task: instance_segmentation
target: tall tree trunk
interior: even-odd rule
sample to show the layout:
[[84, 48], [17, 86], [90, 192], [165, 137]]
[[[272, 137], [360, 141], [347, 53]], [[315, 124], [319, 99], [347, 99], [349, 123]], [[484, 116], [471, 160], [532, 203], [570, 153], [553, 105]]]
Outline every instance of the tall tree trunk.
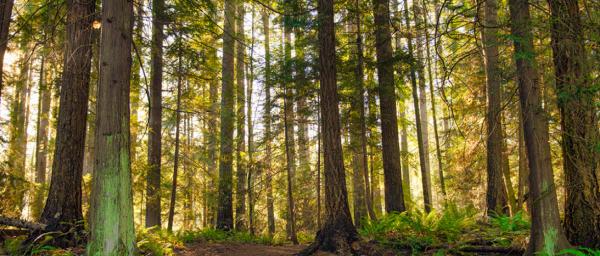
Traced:
[[529, 174], [528, 163], [525, 146], [524, 137], [523, 116], [521, 108], [519, 106], [519, 112], [518, 149], [518, 179], [517, 202], [518, 210], [523, 210], [523, 204], [528, 196], [528, 187], [527, 182]]
[[224, 24], [223, 45], [222, 74], [221, 103], [221, 130], [219, 172], [217, 224], [217, 229], [228, 230], [233, 229], [232, 185], [233, 181], [232, 167], [233, 157], [233, 130], [235, 114], [234, 109], [234, 52], [235, 42], [233, 37], [235, 34], [235, 26], [236, 0], [225, 0], [225, 5], [224, 14], [225, 20]]
[[419, 91], [418, 98], [421, 128], [421, 133], [423, 152], [419, 151], [421, 161], [421, 173], [423, 194], [425, 210], [428, 213], [432, 208], [432, 198], [431, 171], [429, 153], [429, 145], [428, 120], [427, 105], [426, 82], [424, 65], [425, 61], [423, 55], [425, 51], [423, 45], [429, 42], [425, 42], [426, 24], [423, 22], [424, 14], [423, 8], [418, 1], [414, 1], [412, 5], [413, 9], [413, 16], [415, 23], [415, 32], [416, 36], [415, 40], [416, 46], [416, 57], [415, 62], [416, 74], [418, 78], [418, 89]]
[[0, 3], [0, 100], [1, 98], [1, 93], [4, 88], [3, 75], [4, 57], [7, 47], [9, 36], [9, 28], [11, 20], [12, 13], [12, 9], [14, 4], [14, 0], [1, 0]]
[[82, 193], [81, 188], [87, 118], [89, 89], [92, 49], [92, 24], [96, 5], [95, 1], [88, 1], [68, 0], [67, 5], [67, 40], [64, 53], [64, 62], [61, 87], [56, 140], [53, 161], [50, 189], [41, 220], [45, 223], [59, 226], [62, 231], [71, 227], [65, 223], [72, 224], [82, 220]]
[[253, 5], [251, 12], [252, 19], [251, 20], [251, 40], [249, 62], [248, 68], [249, 70], [247, 77], [247, 93], [246, 91], [247, 99], [247, 120], [248, 134], [247, 138], [248, 142], [248, 172], [247, 181], [248, 209], [248, 227], [251, 234], [255, 234], [254, 213], [254, 181], [256, 173], [256, 169], [254, 161], [254, 137], [252, 113], [252, 103], [254, 75], [254, 62], [253, 64], [255, 37], [255, 10]]
[[[217, 151], [219, 150], [218, 134], [219, 121], [217, 119], [220, 111], [218, 87], [218, 79], [213, 79], [209, 84], [209, 93], [210, 111], [208, 114], [208, 133], [207, 138], [208, 160], [207, 168], [209, 171], [205, 178], [209, 181], [204, 183], [210, 188], [205, 188], [204, 191], [205, 202], [204, 227], [211, 226], [209, 227], [214, 227], [217, 213], [215, 191], [216, 182], [218, 175], [217, 165], [218, 157]], [[216, 59], [217, 55], [215, 50], [211, 50], [212, 57]]]
[[[377, 122], [377, 101], [376, 103], [377, 88], [371, 87], [367, 88], [368, 116], [367, 121], [369, 129], [368, 130], [368, 150], [367, 154], [369, 158], [369, 176], [371, 177], [370, 184], [371, 189], [369, 195], [373, 204], [373, 209], [376, 215], [382, 215], [382, 202], [380, 188], [380, 176], [375, 171], [374, 159], [376, 152], [381, 152], [378, 146], [378, 138], [375, 126]], [[374, 81], [374, 72], [369, 72], [367, 75], [367, 81]]]
[[[365, 108], [364, 67], [363, 42], [362, 37], [360, 11], [360, 0], [355, 0], [355, 12], [353, 16], [355, 20], [356, 31], [356, 59], [355, 76], [356, 82], [352, 92], [353, 92], [351, 103], [351, 111], [350, 115], [351, 121], [351, 146], [353, 153], [353, 165], [354, 169], [353, 178], [356, 184], [354, 195], [355, 202], [355, 224], [357, 227], [361, 218], [366, 217], [367, 213], [371, 219], [376, 219], [370, 195], [370, 185], [368, 171], [367, 144]], [[358, 204], [361, 207], [356, 207]]]
[[132, 69], [131, 98], [131, 108], [130, 112], [131, 122], [131, 161], [132, 163], [136, 162], [137, 158], [138, 136], [138, 132], [140, 128], [140, 123], [138, 119], [138, 112], [142, 104], [141, 100], [142, 78], [140, 74], [140, 70], [143, 66], [143, 61], [142, 52], [143, 42], [144, 12], [144, 7], [145, 1], [141, 0], [135, 6], [135, 18], [133, 43], [135, 47], [132, 58]]
[[175, 211], [176, 198], [177, 188], [177, 180], [179, 164], [180, 140], [180, 133], [181, 111], [181, 101], [183, 77], [182, 63], [182, 59], [181, 52], [179, 52], [178, 60], [177, 79], [177, 83], [176, 108], [175, 112], [176, 116], [175, 133], [175, 143], [174, 160], [173, 158], [174, 165], [171, 192], [169, 209], [168, 218], [167, 230], [171, 233], [173, 226], [173, 222]]
[[574, 244], [589, 247], [600, 247], [600, 179], [600, 153], [598, 149], [598, 142], [600, 138], [598, 127], [597, 107], [594, 102], [598, 99], [598, 94], [590, 77], [587, 56], [585, 50], [585, 41], [578, 0], [549, 0], [552, 28], [551, 32], [553, 56], [559, 107], [561, 116], [562, 143], [566, 189], [566, 197], [564, 226], [568, 239]]
[[[322, 151], [321, 148], [322, 143], [321, 140], [322, 134], [321, 115], [320, 108], [317, 111], [317, 127], [318, 125], [317, 132], [317, 161], [316, 166], [317, 171], [316, 174], [316, 188], [317, 198], [316, 196], [317, 204], [317, 226], [320, 231], [322, 226], [321, 201], [322, 201], [321, 196], [321, 155]], [[320, 100], [318, 105], [320, 106]]]
[[264, 173], [265, 177], [265, 185], [267, 192], [267, 208], [268, 230], [269, 236], [273, 236], [275, 231], [274, 206], [274, 201], [272, 184], [272, 177], [273, 173], [271, 169], [271, 163], [272, 149], [271, 144], [272, 140], [271, 125], [272, 120], [271, 115], [272, 104], [271, 99], [271, 67], [270, 60], [271, 62], [270, 47], [270, 30], [269, 26], [270, 19], [268, 10], [263, 10], [262, 12], [263, 32], [265, 40], [264, 39], [265, 57], [265, 67], [264, 72], [265, 76], [264, 80], [265, 92], [265, 104], [264, 115], [263, 117], [265, 130], [264, 134], [265, 156], [265, 169]]
[[133, 1], [102, 0], [102, 30], [100, 56], [100, 80], [98, 89], [96, 129], [96, 149], [95, 168], [93, 180], [90, 219], [90, 240], [87, 247], [87, 255], [135, 255], [135, 240], [133, 216], [133, 206], [131, 180], [130, 153], [130, 115], [129, 111], [130, 89]]
[[[400, 104], [402, 105], [400, 112], [400, 125], [401, 129], [400, 142], [400, 153], [402, 176], [402, 180], [404, 199], [406, 203], [405, 205], [407, 209], [409, 208], [412, 203], [411, 189], [410, 184], [410, 173], [408, 161], [409, 161], [408, 156], [408, 136], [407, 132], [406, 105], [405, 100], [403, 97]], [[401, 26], [400, 22], [402, 18], [398, 10], [398, 0], [392, 0], [392, 11], [395, 15], [398, 21], [397, 25]], [[401, 37], [400, 33], [396, 33], [394, 37], [395, 45], [397, 54], [401, 54]], [[398, 75], [403, 75], [404, 73], [401, 65], [397, 65], [398, 70], [396, 71]]]
[[353, 225], [348, 204], [342, 149], [340, 138], [340, 118], [338, 105], [339, 101], [336, 82], [335, 45], [334, 15], [333, 0], [319, 0], [318, 4], [319, 28], [318, 27], [320, 74], [320, 107], [322, 115], [322, 124], [325, 170], [325, 220], [314, 242], [301, 253], [307, 255], [319, 249], [345, 255], [351, 254], [350, 244], [358, 239], [357, 231]]
[[503, 139], [502, 113], [501, 100], [502, 102], [501, 89], [501, 81], [499, 65], [498, 38], [498, 19], [497, 15], [498, 9], [498, 5], [497, 0], [484, 0], [484, 18], [482, 34], [483, 51], [485, 64], [487, 101], [488, 101], [486, 117], [487, 123], [487, 176], [486, 207], [487, 215], [491, 216], [508, 213], [507, 202], [507, 194], [502, 176], [503, 162]]
[[149, 94], [149, 108], [148, 155], [148, 171], [146, 181], [146, 227], [161, 226], [161, 195], [160, 191], [161, 183], [161, 154], [162, 136], [161, 132], [162, 128], [162, 89], [163, 67], [163, 45], [164, 35], [163, 28], [165, 20], [164, 14], [165, 4], [164, 0], [152, 0], [152, 28], [151, 51], [151, 76]]
[[47, 165], [49, 122], [51, 98], [51, 89], [46, 81], [46, 74], [47, 70], [45, 69], [46, 57], [44, 54], [41, 60], [39, 74], [39, 90], [38, 115], [36, 141], [35, 156], [35, 182], [40, 186], [36, 190], [34, 198], [32, 216], [36, 219], [41, 216], [41, 212], [44, 206], [44, 198], [46, 187], [46, 179]]
[[235, 230], [242, 231], [246, 229], [245, 210], [245, 198], [247, 178], [245, 154], [245, 127], [246, 123], [245, 110], [246, 97], [245, 92], [245, 51], [244, 20], [245, 11], [243, 1], [238, 0], [236, 20], [236, 40], [238, 40], [236, 47], [236, 103], [236, 173], [237, 177], [236, 190], [235, 228]]
[[292, 27], [290, 14], [292, 10], [291, 7], [291, 0], [285, 0], [284, 4], [285, 14], [283, 23], [284, 35], [284, 61], [282, 73], [284, 77], [283, 79], [284, 97], [283, 96], [284, 104], [284, 128], [285, 146], [286, 160], [287, 182], [287, 196], [288, 210], [287, 214], [288, 236], [294, 244], [298, 243], [296, 232], [295, 209], [295, 203], [293, 193], [295, 180], [296, 164], [296, 160], [294, 128], [294, 123], [295, 117], [294, 113], [293, 102], [295, 97], [294, 90], [291, 86], [292, 82], [292, 78], [291, 75], [293, 71], [291, 67], [292, 63], [291, 54], [291, 31]]
[[27, 132], [27, 123], [26, 118], [28, 94], [30, 62], [28, 58], [29, 50], [28, 41], [21, 43], [21, 49], [25, 53], [19, 60], [19, 74], [18, 79], [15, 83], [15, 91], [10, 108], [9, 145], [7, 155], [9, 171], [12, 179], [15, 183], [10, 191], [12, 195], [5, 197], [12, 200], [7, 203], [11, 210], [2, 212], [16, 217], [20, 217], [24, 206], [26, 187], [26, 154]]
[[385, 192], [385, 207], [387, 212], [401, 212], [405, 211], [405, 206], [403, 194], [400, 159], [399, 143], [396, 104], [396, 97], [393, 66], [393, 55], [391, 43], [389, 0], [373, 0], [373, 10], [375, 21], [376, 49], [377, 57], [378, 86], [380, 102], [381, 122], [382, 137]]
[[[514, 57], [516, 61], [520, 100], [524, 124], [524, 135], [530, 171], [529, 182], [531, 209], [531, 232], [527, 255], [533, 255], [547, 247], [549, 250], [558, 251], [569, 246], [560, 223], [556, 191], [554, 183], [549, 142], [548, 126], [544, 111], [541, 106], [540, 93], [540, 87], [537, 68], [536, 69], [531, 23], [528, 0], [510, 0], [509, 4], [511, 23], [511, 32], [514, 39]], [[521, 56], [531, 56], [525, 59]]]
[[[415, 120], [417, 132], [417, 140], [419, 151], [419, 159], [423, 185], [424, 200], [425, 200], [424, 204], [426, 212], [431, 210], [431, 202], [427, 203], [428, 198], [431, 198], [430, 190], [425, 188], [430, 187], [430, 180], [426, 179], [429, 175], [427, 152], [424, 142], [424, 135], [422, 131], [421, 113], [420, 108], [416, 73], [418, 64], [411, 60], [410, 67], [410, 77], [412, 90], [412, 94], [415, 112]], [[410, 31], [410, 21], [408, 11], [408, 5], [406, 0], [404, 0], [404, 17], [406, 25], [408, 31]], [[413, 59], [414, 57], [414, 53], [412, 41], [412, 35], [409, 33], [407, 37], [407, 41], [409, 56]]]

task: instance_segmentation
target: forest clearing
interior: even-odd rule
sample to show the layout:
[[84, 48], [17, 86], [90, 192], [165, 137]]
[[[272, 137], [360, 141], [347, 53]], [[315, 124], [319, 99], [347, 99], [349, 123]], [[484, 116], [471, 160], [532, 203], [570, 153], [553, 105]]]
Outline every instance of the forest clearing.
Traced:
[[7, 0], [0, 0], [0, 255], [88, 255], [93, 256], [158, 255], [270, 256], [282, 255], [485, 255], [600, 256], [600, 0]]

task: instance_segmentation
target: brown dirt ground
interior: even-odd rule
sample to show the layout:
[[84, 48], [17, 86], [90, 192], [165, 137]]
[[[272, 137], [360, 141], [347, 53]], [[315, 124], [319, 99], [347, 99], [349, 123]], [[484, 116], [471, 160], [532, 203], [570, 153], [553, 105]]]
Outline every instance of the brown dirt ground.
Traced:
[[274, 246], [254, 244], [230, 243], [218, 243], [198, 242], [189, 245], [184, 249], [178, 252], [177, 255], [184, 256], [275, 256], [292, 255], [300, 251], [305, 248], [305, 245], [290, 245]]

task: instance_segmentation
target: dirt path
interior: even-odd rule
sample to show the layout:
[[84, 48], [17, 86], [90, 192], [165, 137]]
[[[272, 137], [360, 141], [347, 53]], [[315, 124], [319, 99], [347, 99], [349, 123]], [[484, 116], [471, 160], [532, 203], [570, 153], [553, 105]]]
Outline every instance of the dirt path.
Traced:
[[306, 245], [293, 245], [273, 246], [253, 244], [229, 243], [215, 243], [199, 242], [197, 243], [191, 244], [184, 250], [177, 252], [177, 255], [184, 256], [275, 256], [292, 255], [302, 250]]

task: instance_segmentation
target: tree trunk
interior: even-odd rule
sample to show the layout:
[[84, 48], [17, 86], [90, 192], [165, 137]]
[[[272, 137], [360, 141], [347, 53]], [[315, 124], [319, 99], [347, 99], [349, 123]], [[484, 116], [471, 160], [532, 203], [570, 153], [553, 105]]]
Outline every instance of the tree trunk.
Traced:
[[[208, 184], [209, 188], [204, 188], [205, 206], [205, 212], [204, 227], [211, 226], [209, 227], [214, 227], [216, 214], [217, 213], [215, 192], [216, 182], [218, 175], [217, 164], [218, 156], [217, 152], [219, 149], [217, 134], [218, 134], [219, 121], [217, 119], [220, 109], [219, 103], [218, 84], [218, 79], [213, 79], [209, 85], [209, 91], [210, 111], [208, 115], [208, 134], [207, 138], [208, 158], [208, 162], [207, 167], [209, 171], [205, 178], [208, 179]], [[216, 50], [211, 50], [212, 57], [216, 59]]]
[[146, 227], [161, 226], [161, 195], [160, 191], [161, 181], [161, 154], [162, 136], [161, 132], [162, 126], [162, 89], [163, 67], [163, 44], [164, 36], [163, 28], [165, 21], [164, 13], [165, 5], [164, 0], [152, 0], [152, 30], [151, 53], [151, 76], [149, 94], [149, 106], [148, 155], [148, 171], [146, 179]]
[[[514, 41], [514, 57], [516, 61], [520, 100], [524, 124], [524, 135], [530, 171], [529, 182], [531, 209], [531, 232], [527, 255], [533, 255], [547, 247], [553, 251], [558, 251], [569, 246], [560, 223], [556, 192], [556, 188], [554, 184], [550, 150], [549, 141], [548, 126], [544, 111], [541, 106], [540, 95], [540, 87], [537, 68], [536, 67], [531, 24], [528, 0], [510, 0], [509, 4], [511, 23], [511, 30]], [[532, 56], [526, 59], [521, 56]]]
[[282, 73], [283, 74], [284, 102], [284, 126], [285, 148], [286, 160], [287, 182], [287, 196], [288, 210], [287, 214], [288, 236], [294, 244], [298, 244], [296, 233], [295, 208], [295, 203], [293, 195], [296, 167], [296, 160], [294, 128], [294, 122], [295, 118], [293, 105], [293, 101], [295, 97], [294, 90], [291, 86], [292, 82], [292, 78], [291, 75], [293, 71], [291, 67], [292, 63], [291, 54], [291, 30], [292, 28], [290, 12], [291, 14], [291, 0], [285, 0], [284, 5], [285, 15], [283, 23], [284, 35], [284, 61]]
[[245, 198], [247, 178], [245, 154], [245, 127], [246, 123], [245, 118], [245, 105], [246, 101], [245, 88], [245, 51], [244, 20], [245, 10], [242, 0], [237, 4], [236, 33], [238, 42], [236, 44], [236, 90], [237, 92], [236, 99], [236, 171], [237, 178], [236, 189], [235, 230], [242, 231], [246, 229], [245, 218]]
[[222, 74], [221, 103], [221, 130], [219, 172], [217, 225], [217, 229], [228, 230], [233, 229], [232, 185], [233, 181], [232, 167], [233, 157], [233, 130], [235, 114], [234, 109], [234, 52], [235, 42], [233, 37], [235, 34], [235, 26], [236, 0], [225, 0], [225, 5], [224, 14], [225, 20], [224, 24], [223, 45]]
[[340, 119], [338, 106], [339, 102], [336, 81], [334, 14], [333, 0], [319, 0], [318, 4], [319, 28], [318, 26], [320, 74], [320, 107], [322, 115], [322, 124], [325, 170], [325, 220], [314, 242], [300, 254], [308, 255], [319, 249], [343, 255], [350, 255], [352, 250], [350, 244], [359, 239], [356, 229], [353, 225], [348, 205], [342, 149], [340, 138]]
[[4, 56], [6, 51], [9, 38], [9, 28], [11, 20], [12, 14], [12, 9], [14, 4], [14, 0], [1, 0], [0, 3], [0, 100], [1, 98], [1, 94], [4, 87], [3, 76]]
[[254, 52], [255, 36], [254, 32], [255, 26], [255, 10], [253, 5], [251, 12], [252, 16], [250, 53], [249, 60], [249, 70], [247, 78], [247, 93], [246, 91], [247, 99], [247, 120], [248, 134], [247, 138], [248, 142], [248, 169], [247, 184], [248, 206], [248, 227], [251, 234], [255, 234], [254, 213], [254, 182], [256, 171], [254, 160], [254, 137], [252, 113], [252, 104], [254, 73], [254, 66], [253, 62]]
[[585, 41], [578, 0], [549, 0], [552, 28], [551, 32], [553, 56], [559, 107], [561, 115], [562, 145], [564, 161], [563, 166], [565, 174], [566, 196], [564, 227], [570, 242], [574, 244], [594, 248], [600, 247], [600, 186], [598, 177], [600, 176], [600, 153], [597, 148], [600, 137], [598, 126], [597, 108], [595, 102], [598, 98], [598, 94], [590, 77], [587, 56], [585, 50]]
[[370, 219], [376, 219], [370, 195], [370, 185], [368, 171], [367, 144], [365, 108], [364, 67], [363, 42], [362, 37], [360, 11], [360, 0], [355, 0], [355, 12], [353, 16], [355, 20], [356, 36], [356, 59], [355, 76], [356, 82], [352, 91], [350, 118], [351, 120], [350, 124], [351, 146], [353, 153], [353, 178], [356, 184], [354, 194], [355, 203], [354, 214], [355, 225], [359, 227], [360, 219], [367, 216], [367, 211]]
[[57, 130], [50, 188], [45, 207], [41, 217], [42, 222], [55, 226], [59, 229], [66, 229], [70, 227], [64, 223], [73, 224], [82, 220], [82, 193], [81, 189], [87, 119], [89, 88], [92, 51], [92, 26], [95, 10], [96, 1], [88, 1], [68, 0], [67, 5], [67, 41], [64, 56], [64, 62], [61, 86]]
[[426, 82], [424, 65], [425, 61], [423, 55], [425, 51], [423, 48], [424, 44], [428, 44], [425, 37], [426, 25], [423, 19], [425, 14], [422, 7], [419, 2], [414, 1], [412, 6], [415, 25], [415, 32], [416, 36], [415, 40], [416, 44], [416, 73], [418, 77], [418, 87], [419, 91], [418, 98], [421, 128], [421, 134], [423, 151], [418, 154], [423, 154], [422, 158], [423, 160], [421, 172], [423, 194], [425, 210], [427, 212], [431, 211], [433, 204], [432, 196], [431, 171], [429, 153], [429, 145], [428, 120], [427, 105]]
[[180, 134], [181, 112], [181, 101], [183, 77], [182, 63], [182, 59], [181, 52], [179, 52], [178, 61], [177, 80], [176, 111], [175, 138], [174, 165], [171, 192], [169, 209], [168, 218], [167, 231], [172, 232], [175, 210], [177, 187], [177, 180], [179, 164], [180, 140]]
[[[411, 60], [410, 67], [410, 77], [412, 90], [412, 94], [415, 112], [415, 120], [417, 132], [417, 140], [419, 151], [419, 159], [423, 185], [424, 203], [425, 211], [429, 212], [431, 209], [431, 202], [430, 200], [431, 196], [430, 191], [431, 184], [430, 179], [426, 179], [429, 175], [428, 159], [427, 155], [428, 153], [425, 145], [425, 140], [423, 132], [423, 124], [421, 121], [420, 108], [416, 73], [418, 64]], [[409, 31], [411, 30], [407, 0], [404, 0], [404, 17], [407, 29]], [[412, 42], [412, 35], [409, 33], [407, 37], [407, 42], [410, 59], [414, 59], [414, 54]]]
[[98, 89], [96, 129], [96, 149], [95, 168], [93, 180], [90, 219], [90, 240], [87, 247], [87, 255], [135, 255], [135, 240], [133, 216], [133, 206], [131, 180], [130, 153], [130, 116], [129, 109], [131, 62], [133, 1], [102, 0], [102, 33], [100, 55], [100, 80]]
[[41, 216], [41, 212], [44, 206], [44, 198], [46, 187], [46, 181], [48, 145], [49, 122], [51, 98], [51, 89], [46, 81], [46, 70], [45, 68], [46, 60], [45, 56], [42, 56], [39, 74], [39, 90], [38, 115], [36, 141], [35, 156], [35, 182], [40, 186], [36, 190], [33, 202], [32, 216], [37, 219]]
[[518, 210], [523, 210], [523, 204], [526, 200], [525, 198], [528, 193], [528, 189], [527, 180], [529, 175], [528, 162], [527, 158], [525, 145], [524, 138], [523, 116], [522, 111], [519, 106], [519, 114], [518, 147], [518, 154], [519, 158], [518, 163], [518, 179], [517, 202]]
[[400, 158], [396, 103], [396, 97], [393, 66], [394, 62], [391, 42], [389, 0], [373, 0], [373, 10], [375, 21], [376, 46], [377, 60], [378, 85], [380, 102], [381, 122], [383, 152], [384, 179], [385, 189], [385, 208], [388, 213], [405, 211], [405, 205], [403, 195]]
[[507, 194], [502, 176], [503, 162], [503, 135], [501, 97], [501, 81], [499, 65], [499, 57], [498, 46], [499, 42], [497, 37], [498, 29], [498, 5], [497, 0], [484, 0], [484, 20], [482, 34], [483, 51], [485, 64], [487, 101], [488, 101], [486, 117], [487, 123], [487, 177], [486, 206], [487, 216], [493, 216], [508, 213], [507, 200]]
[[262, 13], [263, 31], [265, 40], [264, 39], [265, 57], [265, 68], [264, 72], [265, 76], [265, 104], [264, 115], [263, 117], [265, 130], [264, 134], [265, 156], [265, 185], [267, 192], [267, 209], [268, 229], [268, 233], [271, 238], [274, 234], [275, 230], [274, 207], [274, 201], [272, 184], [272, 177], [273, 173], [271, 169], [271, 163], [272, 149], [271, 144], [272, 140], [271, 125], [272, 120], [271, 115], [272, 102], [271, 101], [271, 67], [270, 63], [271, 59], [270, 50], [270, 30], [269, 25], [270, 19], [268, 10], [263, 10]]

